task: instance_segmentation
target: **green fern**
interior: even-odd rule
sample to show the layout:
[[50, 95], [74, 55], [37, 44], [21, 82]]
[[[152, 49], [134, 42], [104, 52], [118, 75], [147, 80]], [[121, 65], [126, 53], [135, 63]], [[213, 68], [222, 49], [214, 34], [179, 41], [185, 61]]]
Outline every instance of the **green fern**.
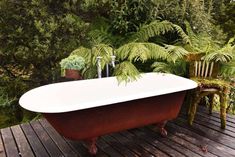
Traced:
[[116, 76], [119, 83], [123, 81], [127, 83], [128, 82], [134, 81], [138, 79], [140, 77], [140, 73], [134, 65], [129, 61], [126, 61], [122, 62], [115, 67], [114, 72], [114, 76]]
[[186, 72], [186, 63], [182, 60], [180, 60], [176, 62], [154, 62], [151, 67], [154, 68], [153, 71], [156, 72], [171, 73], [182, 76], [185, 76]]
[[148, 41], [149, 38], [157, 36], [163, 35], [168, 32], [172, 32], [176, 31], [178, 34], [182, 39], [184, 43], [189, 43], [190, 41], [188, 36], [187, 35], [180, 26], [177, 25], [165, 20], [166, 21], [158, 21], [156, 20], [147, 25], [145, 25], [134, 35], [137, 40], [140, 41]]
[[165, 49], [167, 50], [168, 54], [167, 61], [169, 62], [173, 62], [174, 64], [177, 60], [182, 59], [188, 54], [189, 54], [189, 52], [185, 50], [185, 49], [180, 46], [169, 45], [165, 45]]
[[99, 45], [95, 45], [92, 49], [92, 64], [95, 65], [96, 65], [97, 61], [97, 57], [99, 56], [102, 57], [101, 62], [101, 68], [104, 69], [104, 66], [109, 63], [110, 63], [111, 59], [111, 55], [112, 56], [114, 52], [113, 48], [108, 45], [104, 44], [97, 44]]
[[232, 61], [235, 56], [235, 45], [232, 45], [232, 44], [234, 40], [234, 38], [231, 38], [226, 45], [222, 48], [218, 50], [214, 50], [214, 52], [207, 54], [204, 58], [205, 60], [210, 61], [220, 62], [224, 63]]
[[164, 48], [156, 44], [152, 43], [137, 43], [133, 42], [124, 45], [117, 49], [116, 52], [117, 58], [121, 60], [127, 60], [136, 62], [137, 61], [145, 62], [146, 61], [149, 59], [160, 59], [158, 58], [166, 59], [168, 55], [168, 54]]

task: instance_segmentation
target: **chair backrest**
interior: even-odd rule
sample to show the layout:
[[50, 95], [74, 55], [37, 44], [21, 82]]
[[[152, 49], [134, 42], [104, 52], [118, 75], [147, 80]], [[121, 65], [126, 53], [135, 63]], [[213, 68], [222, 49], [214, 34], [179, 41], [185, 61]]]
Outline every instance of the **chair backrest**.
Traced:
[[198, 55], [197, 57], [192, 57], [189, 59], [188, 59], [190, 67], [189, 65], [189, 76], [192, 77], [207, 78], [211, 78], [209, 77], [213, 78], [217, 77], [219, 68], [219, 64], [215, 62], [210, 62], [203, 60], [203, 59], [202, 55]]

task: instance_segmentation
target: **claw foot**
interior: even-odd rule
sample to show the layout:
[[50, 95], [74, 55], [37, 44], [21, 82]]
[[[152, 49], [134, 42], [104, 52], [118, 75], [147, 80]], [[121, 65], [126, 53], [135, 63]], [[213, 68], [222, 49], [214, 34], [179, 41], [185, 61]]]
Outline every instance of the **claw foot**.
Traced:
[[93, 139], [89, 139], [85, 140], [86, 144], [88, 147], [89, 153], [92, 155], [96, 155], [98, 150], [96, 144], [97, 138], [91, 138]]

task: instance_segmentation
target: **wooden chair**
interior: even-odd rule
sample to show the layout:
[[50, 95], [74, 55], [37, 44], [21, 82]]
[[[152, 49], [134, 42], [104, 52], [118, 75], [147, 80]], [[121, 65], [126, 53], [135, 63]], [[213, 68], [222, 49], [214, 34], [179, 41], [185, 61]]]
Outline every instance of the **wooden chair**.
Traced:
[[212, 114], [212, 112], [214, 104], [214, 97], [216, 93], [220, 98], [220, 108], [221, 128], [225, 129], [226, 123], [226, 108], [228, 99], [229, 87], [229, 83], [226, 82], [217, 78], [218, 72], [220, 67], [219, 63], [213, 62], [206, 62], [203, 58], [204, 54], [193, 54], [186, 57], [189, 62], [189, 76], [190, 78], [198, 83], [198, 88], [197, 88], [193, 91], [190, 94], [190, 106], [188, 112], [188, 120], [190, 125], [192, 125], [197, 108], [198, 105], [203, 97], [208, 96], [209, 100], [209, 114]]

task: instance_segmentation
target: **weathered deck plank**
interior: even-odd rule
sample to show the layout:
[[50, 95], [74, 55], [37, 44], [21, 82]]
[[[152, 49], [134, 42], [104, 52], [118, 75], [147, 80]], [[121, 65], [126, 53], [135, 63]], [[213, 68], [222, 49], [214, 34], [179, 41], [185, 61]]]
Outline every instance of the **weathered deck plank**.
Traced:
[[17, 143], [20, 154], [23, 157], [33, 157], [34, 155], [33, 151], [32, 151], [28, 142], [24, 134], [19, 125], [15, 125], [17, 126], [12, 126], [11, 129], [15, 139], [16, 143]]
[[0, 157], [6, 157], [4, 146], [2, 139], [2, 135], [0, 130]]
[[[99, 150], [96, 157], [170, 157], [235, 157], [235, 116], [228, 115], [227, 129], [225, 130], [220, 129], [220, 124], [219, 113], [214, 113], [210, 116], [204, 108], [199, 107], [199, 111], [196, 115], [193, 126], [188, 126], [187, 121], [186, 113], [183, 109], [177, 119], [167, 123], [166, 129], [168, 130], [168, 136], [164, 138], [155, 130], [154, 125], [128, 130], [103, 136], [98, 139], [97, 145]], [[19, 156], [26, 157], [30, 156], [43, 157], [51, 156], [82, 157], [92, 157], [87, 150], [87, 146], [81, 141], [73, 141], [60, 136], [52, 126], [44, 119], [41, 119], [30, 123], [13, 126], [8, 128], [1, 129], [0, 134], [0, 157], [15, 157]]]
[[2, 138], [3, 138], [3, 142], [5, 146], [5, 149], [7, 156], [11, 156], [18, 157], [20, 156], [18, 150], [16, 149], [18, 149], [13, 136], [10, 128], [5, 128], [1, 130]]

